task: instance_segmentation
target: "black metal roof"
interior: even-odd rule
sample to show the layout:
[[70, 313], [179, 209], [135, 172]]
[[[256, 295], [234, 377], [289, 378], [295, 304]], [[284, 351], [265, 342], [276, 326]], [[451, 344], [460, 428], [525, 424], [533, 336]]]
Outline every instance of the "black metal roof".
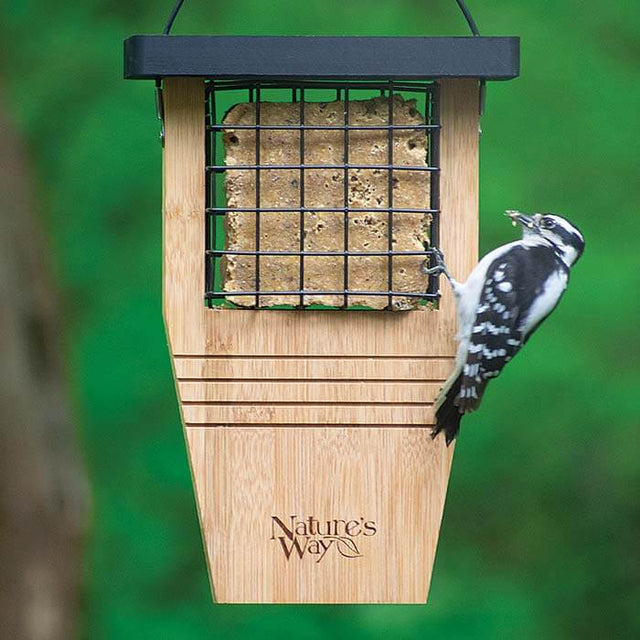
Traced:
[[135, 35], [124, 41], [124, 77], [130, 79], [148, 79], [172, 76], [236, 77], [241, 76], [279, 77], [370, 78], [416, 79], [454, 77], [475, 77], [490, 80], [506, 80], [519, 76], [519, 37], [332, 37], [290, 36], [274, 37], [252, 36], [199, 36]]

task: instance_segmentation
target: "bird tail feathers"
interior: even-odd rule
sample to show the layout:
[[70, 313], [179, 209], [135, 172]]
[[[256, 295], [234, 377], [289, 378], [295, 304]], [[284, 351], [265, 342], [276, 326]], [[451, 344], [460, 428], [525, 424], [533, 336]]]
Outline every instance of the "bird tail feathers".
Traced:
[[444, 432], [447, 446], [451, 444], [458, 434], [463, 413], [457, 403], [458, 396], [460, 392], [462, 380], [462, 373], [458, 373], [456, 377], [451, 379], [442, 389], [436, 401], [436, 423], [432, 431], [432, 438], [435, 438], [439, 433]]

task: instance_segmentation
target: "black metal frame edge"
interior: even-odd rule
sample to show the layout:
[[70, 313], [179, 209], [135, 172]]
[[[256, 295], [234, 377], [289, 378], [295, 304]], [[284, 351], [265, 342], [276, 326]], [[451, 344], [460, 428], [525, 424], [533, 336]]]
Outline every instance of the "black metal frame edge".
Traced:
[[475, 77], [488, 80], [507, 80], [519, 76], [519, 37], [346, 37], [321, 36], [194, 36], [134, 35], [124, 41], [124, 77], [128, 79], [151, 79], [174, 76], [211, 76], [222, 78], [243, 76], [276, 77], [370, 78], [419, 79], [453, 77]]

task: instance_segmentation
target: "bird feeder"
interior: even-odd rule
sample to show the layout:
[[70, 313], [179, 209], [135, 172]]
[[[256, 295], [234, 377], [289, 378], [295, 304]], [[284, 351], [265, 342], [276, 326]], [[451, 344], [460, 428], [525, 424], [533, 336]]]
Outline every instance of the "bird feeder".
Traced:
[[479, 87], [484, 80], [505, 80], [518, 75], [519, 39], [484, 37], [212, 37], [207, 36], [133, 36], [125, 42], [125, 77], [158, 81], [163, 129], [163, 312], [214, 597], [217, 602], [292, 603], [421, 603], [427, 598], [454, 447], [431, 437], [436, 394], [454, 366], [456, 314], [453, 294], [421, 269], [439, 247], [453, 273], [463, 279], [478, 260], [478, 196]]

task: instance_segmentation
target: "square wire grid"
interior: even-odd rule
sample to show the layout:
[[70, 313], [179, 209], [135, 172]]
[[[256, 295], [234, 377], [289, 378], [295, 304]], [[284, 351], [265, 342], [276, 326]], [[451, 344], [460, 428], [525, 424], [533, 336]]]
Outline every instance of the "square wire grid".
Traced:
[[[316, 79], [260, 79], [232, 78], [206, 81], [206, 133], [205, 300], [208, 307], [248, 308], [231, 303], [228, 297], [245, 296], [254, 297], [252, 309], [292, 308], [317, 309], [368, 309], [349, 305], [349, 296], [386, 296], [385, 310], [391, 309], [394, 297], [419, 299], [420, 304], [438, 300], [438, 276], [431, 274], [425, 291], [401, 291], [393, 289], [394, 257], [399, 256], [423, 256], [427, 260], [438, 246], [440, 209], [439, 198], [439, 145], [440, 129], [437, 81], [347, 81]], [[297, 250], [277, 251], [260, 249], [260, 216], [280, 212], [292, 212], [292, 207], [266, 207], [261, 205], [260, 171], [297, 170], [299, 174], [299, 207], [300, 243]], [[310, 251], [305, 249], [305, 214], [314, 212], [341, 212], [343, 216], [343, 249], [339, 251]], [[349, 250], [349, 213], [387, 213], [387, 250], [366, 252]], [[387, 206], [371, 208], [349, 207], [348, 179], [350, 169], [381, 170], [387, 172]], [[343, 172], [344, 191], [342, 207], [305, 207], [305, 170], [335, 169]], [[429, 245], [418, 251], [393, 250], [393, 217], [404, 213], [431, 214]], [[261, 289], [261, 260], [262, 256], [293, 256], [299, 258], [299, 286], [295, 289], [279, 291]], [[387, 261], [387, 288], [383, 291], [357, 291], [349, 288], [349, 259], [363, 256], [385, 257]], [[429, 172], [429, 202], [422, 207], [404, 208], [393, 206], [394, 171], [414, 171]], [[329, 291], [304, 289], [305, 257], [343, 257], [343, 287]], [[261, 164], [261, 132], [267, 130], [295, 131], [299, 138], [299, 162], [294, 164]], [[343, 131], [343, 162], [338, 164], [305, 164], [305, 131]], [[364, 130], [384, 131], [387, 139], [387, 164], [353, 164], [349, 159], [349, 132]], [[394, 165], [394, 131], [424, 130], [427, 140], [427, 166]], [[358, 125], [349, 122], [350, 97], [355, 92], [386, 97], [388, 102], [387, 123], [380, 125]], [[255, 133], [255, 164], [225, 165], [221, 137], [225, 129], [249, 130]], [[255, 213], [255, 249], [228, 249], [225, 244], [224, 217], [231, 211]], [[255, 173], [255, 206], [230, 209], [226, 204], [224, 177], [228, 171], [250, 171]], [[255, 256], [254, 288], [244, 291], [224, 291], [223, 260], [225, 256]], [[341, 124], [322, 125], [305, 123], [305, 107], [308, 94], [322, 92], [327, 98], [344, 102], [344, 120]], [[299, 124], [263, 124], [260, 117], [261, 103], [274, 99], [299, 104]], [[425, 124], [394, 124], [393, 96], [406, 94], [421, 101]], [[234, 105], [241, 102], [255, 103], [255, 123], [223, 125], [224, 114]], [[342, 305], [305, 304], [305, 296], [342, 296]], [[298, 296], [298, 304], [273, 306], [262, 303], [269, 296]]]

